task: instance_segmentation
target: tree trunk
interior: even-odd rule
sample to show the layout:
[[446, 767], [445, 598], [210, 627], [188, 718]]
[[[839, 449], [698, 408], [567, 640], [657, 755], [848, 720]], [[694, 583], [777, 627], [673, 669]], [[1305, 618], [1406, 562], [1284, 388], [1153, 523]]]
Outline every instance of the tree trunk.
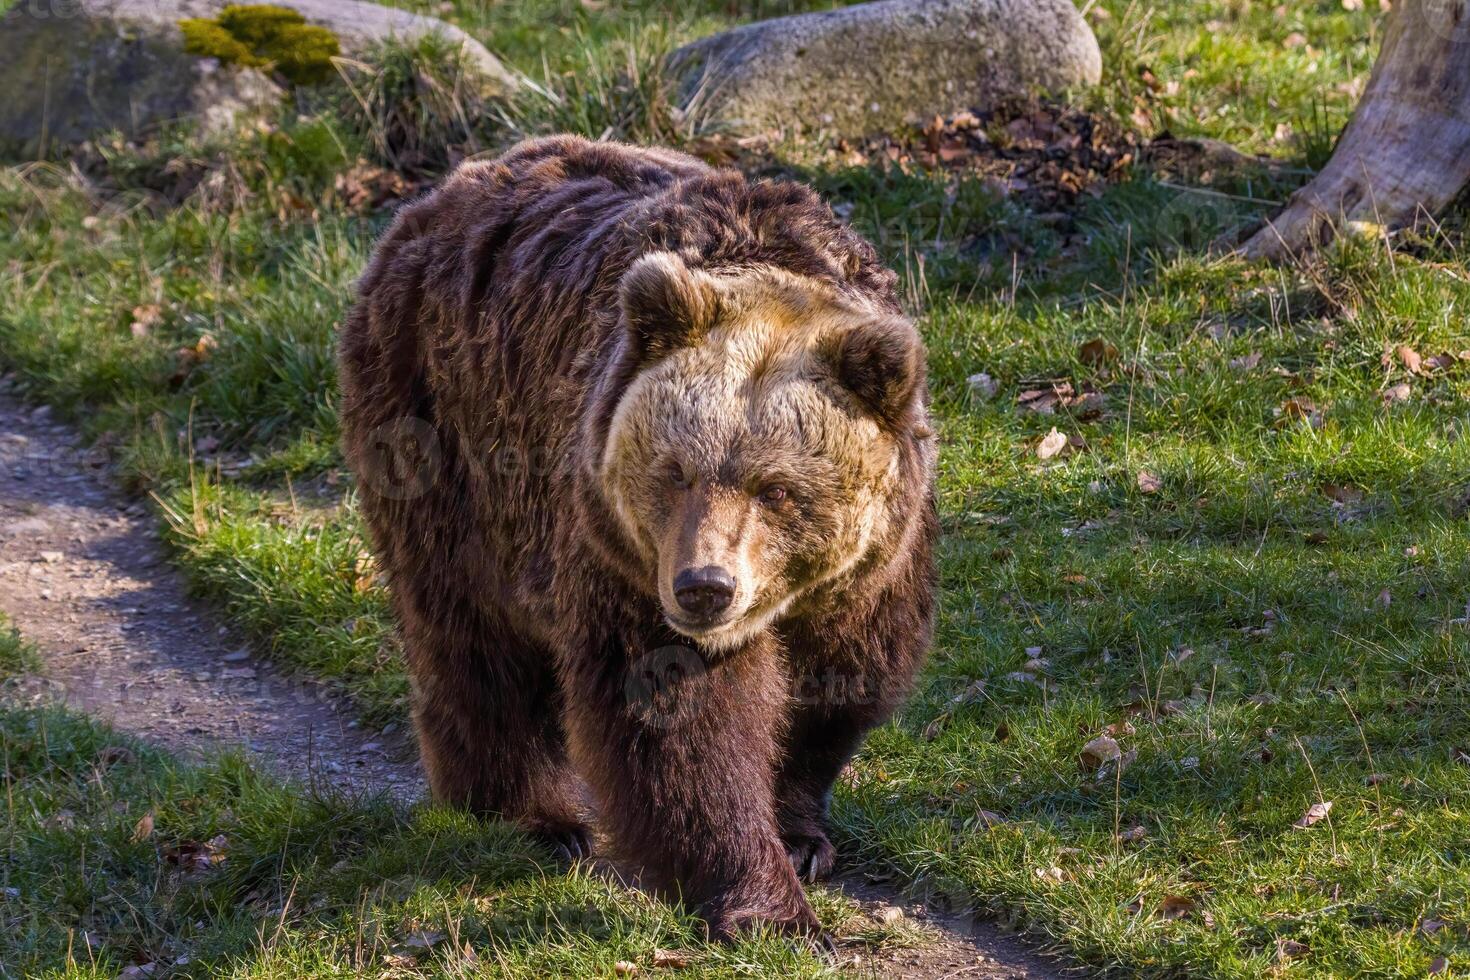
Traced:
[[1296, 257], [1328, 243], [1345, 222], [1366, 221], [1392, 229], [1411, 226], [1438, 213], [1470, 182], [1470, 0], [1398, 0], [1389, 16], [1382, 48], [1363, 96], [1327, 165], [1312, 181], [1293, 195], [1285, 208], [1240, 248], [1247, 258], [1275, 260]]

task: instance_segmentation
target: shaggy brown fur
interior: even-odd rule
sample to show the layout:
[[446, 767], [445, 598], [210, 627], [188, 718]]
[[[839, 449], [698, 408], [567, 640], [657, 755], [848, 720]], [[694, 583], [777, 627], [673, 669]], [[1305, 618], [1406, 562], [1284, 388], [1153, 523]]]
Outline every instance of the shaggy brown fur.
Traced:
[[797, 876], [822, 877], [834, 862], [825, 827], [831, 785], [864, 736], [903, 699], [931, 638], [934, 444], [927, 422], [922, 345], [895, 303], [893, 273], [804, 186], [747, 180], [672, 152], [560, 137], [523, 143], [495, 161], [462, 165], [437, 192], [404, 210], [378, 247], [341, 340], [344, 439], [382, 566], [386, 568], [415, 686], [416, 725], [435, 796], [517, 821], [575, 856], [587, 850], [592, 813], [619, 853], [652, 883], [694, 902], [720, 936], [758, 920], [797, 930], [816, 928]]

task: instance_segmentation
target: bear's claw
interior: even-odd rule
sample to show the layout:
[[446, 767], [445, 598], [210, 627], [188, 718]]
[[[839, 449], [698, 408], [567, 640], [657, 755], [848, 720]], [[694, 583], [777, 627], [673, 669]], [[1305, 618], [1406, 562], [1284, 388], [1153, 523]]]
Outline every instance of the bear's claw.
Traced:
[[813, 835], [793, 835], [786, 838], [787, 854], [799, 878], [808, 882], [815, 882], [827, 879], [832, 874], [836, 858], [836, 850], [825, 834], [818, 833]]
[[574, 863], [580, 860], [590, 858], [593, 852], [592, 839], [590, 828], [579, 825], [553, 828], [541, 827], [530, 830], [531, 835], [549, 849], [558, 859], [567, 863]]

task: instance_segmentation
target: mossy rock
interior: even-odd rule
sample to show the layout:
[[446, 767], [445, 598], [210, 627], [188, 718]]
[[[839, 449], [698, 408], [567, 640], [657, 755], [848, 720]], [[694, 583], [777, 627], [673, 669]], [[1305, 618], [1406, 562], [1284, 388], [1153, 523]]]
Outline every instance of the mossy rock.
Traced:
[[219, 21], [199, 18], [179, 20], [179, 25], [184, 37], [184, 51], [198, 56], [215, 58], [224, 63], [248, 66], [256, 66], [263, 63], [263, 59], [258, 58], [247, 45], [233, 35]]
[[[521, 84], [484, 46], [457, 27], [431, 17], [360, 0], [292, 0], [264, 16], [257, 5], [228, 5], [222, 0], [66, 0], [67, 16], [55, 16], [49, 4], [21, 2], [0, 13], [0, 78], [7, 80], [6, 99], [0, 100], [0, 158], [32, 159], [111, 130], [136, 139], [164, 124], [197, 119], [206, 130], [233, 127], [239, 114], [252, 114], [278, 105], [283, 93], [254, 60], [268, 61], [307, 84], [334, 74], [330, 51], [366, 58], [389, 38], [410, 44], [433, 34], [458, 47], [483, 79], [486, 95], [504, 96]], [[230, 6], [258, 9], [234, 24], [247, 32], [273, 25], [279, 46], [260, 50], [220, 24]]]
[[200, 56], [216, 58], [225, 63], [246, 66], [270, 65], [289, 82], [299, 85], [318, 84], [329, 79], [334, 72], [333, 59], [341, 54], [341, 46], [335, 33], [324, 27], [308, 24], [299, 11], [276, 5], [229, 5], [213, 20], [195, 18], [182, 20], [178, 23], [185, 39], [184, 51]]

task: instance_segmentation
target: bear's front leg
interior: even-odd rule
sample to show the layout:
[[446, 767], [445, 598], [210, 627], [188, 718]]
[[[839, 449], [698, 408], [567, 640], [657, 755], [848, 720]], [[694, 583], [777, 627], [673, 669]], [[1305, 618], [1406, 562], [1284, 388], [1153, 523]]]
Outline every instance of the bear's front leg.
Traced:
[[663, 629], [653, 639], [607, 638], [592, 655], [566, 669], [568, 726], [573, 757], [598, 798], [601, 819], [615, 849], [649, 884], [686, 900], [706, 919], [714, 936], [727, 939], [742, 928], [766, 924], [788, 932], [814, 933], [820, 930], [784, 850], [775, 814], [773, 788], [788, 685], [778, 648], [765, 636], [736, 651], [710, 655]]

